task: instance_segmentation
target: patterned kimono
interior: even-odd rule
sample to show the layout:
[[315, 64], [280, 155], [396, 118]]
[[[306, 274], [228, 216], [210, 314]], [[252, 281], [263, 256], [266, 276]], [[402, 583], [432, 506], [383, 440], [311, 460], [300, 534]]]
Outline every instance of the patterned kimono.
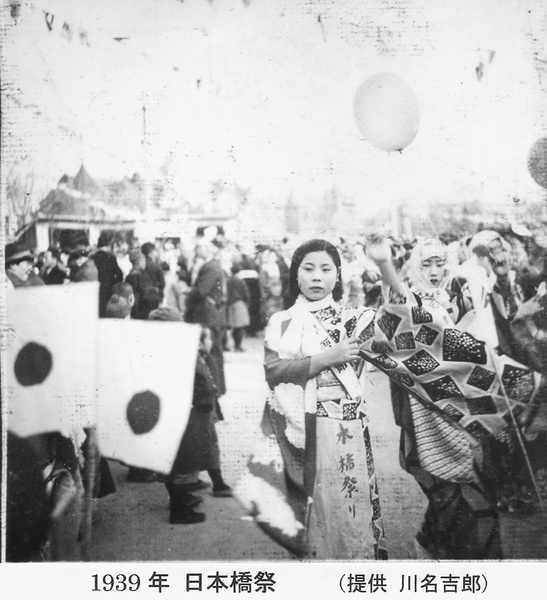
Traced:
[[[366, 308], [342, 308], [329, 298], [312, 303], [300, 298], [292, 308], [273, 315], [266, 332], [265, 371], [270, 390], [262, 425], [263, 436], [235, 493], [264, 530], [297, 555], [327, 559], [371, 559], [387, 557], [381, 546], [383, 531], [368, 428], [366, 404], [361, 392], [362, 362], [330, 369], [308, 380], [310, 357], [345, 337], [355, 335], [360, 341], [360, 354], [410, 394], [409, 405], [412, 420], [416, 463], [421, 473], [440, 482], [451, 482], [456, 490], [465, 489], [467, 503], [482, 503], [485, 487], [489, 492], [486, 505], [477, 506], [477, 512], [455, 517], [461, 531], [450, 531], [449, 541], [437, 537], [444, 532], [432, 531], [430, 536], [456, 553], [466, 546], [466, 529], [475, 525], [474, 518], [484, 510], [491, 515], [510, 493], [523, 485], [533, 490], [516, 429], [515, 417], [541, 400], [541, 375], [490, 349], [485, 343], [458, 329], [444, 308], [433, 299], [416, 297], [407, 289], [405, 294], [384, 290], [385, 303], [375, 312]], [[546, 461], [542, 455], [531, 468], [545, 471]]]
[[[391, 294], [388, 303], [378, 311], [375, 321], [362, 339], [361, 351], [374, 364], [390, 377], [392, 383], [395, 418], [401, 429], [401, 461], [405, 469], [412, 474], [426, 495], [429, 503], [417, 541], [433, 558], [459, 560], [499, 559], [514, 551], [501, 524], [505, 514], [525, 507], [529, 511], [538, 507], [538, 489], [533, 488], [545, 478], [547, 462], [544, 450], [546, 441], [545, 422], [535, 417], [535, 440], [528, 440], [518, 431], [516, 418], [523, 413], [532, 414], [544, 403], [544, 383], [540, 374], [506, 356], [499, 354], [482, 341], [459, 329], [438, 302], [432, 298]], [[546, 489], [540, 491], [543, 503], [547, 498]]]
[[387, 558], [382, 546], [383, 530], [365, 400], [362, 395], [363, 360], [323, 371], [316, 377], [308, 378], [311, 356], [346, 337], [362, 332], [374, 319], [374, 311], [367, 308], [342, 308], [330, 296], [322, 301], [309, 302], [302, 297], [290, 309], [273, 314], [269, 322], [265, 337], [265, 363], [266, 379], [271, 392], [267, 400], [262, 426], [263, 437], [249, 464], [249, 471], [237, 486], [236, 494], [262, 527], [278, 541], [296, 555], [325, 559], [366, 559]]

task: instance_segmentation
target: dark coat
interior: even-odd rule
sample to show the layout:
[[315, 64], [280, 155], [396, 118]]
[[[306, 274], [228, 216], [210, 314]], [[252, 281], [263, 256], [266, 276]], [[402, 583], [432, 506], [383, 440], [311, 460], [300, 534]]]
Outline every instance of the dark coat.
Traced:
[[209, 328], [211, 332], [213, 344], [210, 354], [210, 358], [211, 370], [220, 395], [226, 394], [226, 386], [224, 368], [224, 361], [223, 352], [226, 321], [224, 314], [218, 310], [211, 300], [204, 299], [187, 310], [184, 318], [189, 322], [194, 323], [198, 323]]
[[8, 562], [26, 562], [36, 559], [38, 553], [47, 542], [50, 523], [50, 501], [46, 492], [46, 485], [40, 464], [41, 458], [28, 438], [20, 438], [7, 431], [7, 493], [5, 518], [6, 522], [6, 557]]
[[215, 258], [203, 264], [199, 271], [194, 286], [205, 296], [212, 299], [217, 306], [220, 306], [225, 300], [224, 294], [225, 278], [224, 272], [219, 262]]
[[73, 282], [98, 281], [98, 271], [96, 266], [93, 260], [89, 259], [79, 267], [75, 266], [71, 268], [70, 276], [70, 280]]
[[155, 287], [159, 293], [160, 303], [163, 300], [165, 284], [165, 279], [164, 274], [160, 266], [154, 261], [152, 259], [146, 258], [146, 265], [143, 274], [143, 288]]
[[123, 281], [123, 274], [114, 255], [109, 252], [102, 250], [98, 250], [92, 257], [98, 271], [99, 289], [99, 316], [103, 318], [106, 317], [106, 307], [110, 298], [113, 286], [117, 283]]
[[249, 292], [246, 283], [235, 275], [233, 275], [228, 278], [227, 283], [227, 304], [229, 305], [241, 300], [247, 304], [249, 303]]
[[132, 286], [135, 301], [131, 311], [131, 318], [136, 319], [146, 319], [148, 315], [142, 310], [142, 301], [144, 293], [144, 271], [138, 268], [133, 267], [126, 277], [124, 281]]
[[42, 279], [46, 285], [59, 284], [63, 284], [66, 279], [68, 279], [68, 274], [58, 266], [56, 264], [49, 272], [44, 270], [41, 274]]
[[192, 406], [187, 426], [177, 453], [171, 473], [172, 476], [219, 467], [218, 442], [214, 424], [216, 403], [218, 398], [218, 391], [212, 374], [205, 361], [205, 357], [200, 353], [197, 358], [196, 365]]
[[27, 280], [22, 280], [8, 271], [7, 276], [15, 288], [24, 287], [28, 287], [44, 285], [43, 280], [37, 275], [33, 273], [30, 273]]

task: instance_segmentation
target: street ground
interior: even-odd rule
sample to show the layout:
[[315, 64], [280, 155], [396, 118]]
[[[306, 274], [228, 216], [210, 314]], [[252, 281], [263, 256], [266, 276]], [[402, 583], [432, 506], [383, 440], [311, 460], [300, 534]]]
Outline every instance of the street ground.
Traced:
[[[93, 562], [242, 561], [291, 561], [289, 553], [275, 543], [250, 519], [235, 498], [214, 498], [209, 489], [202, 492], [204, 500], [197, 509], [207, 515], [206, 522], [193, 525], [169, 525], [168, 494], [162, 483], [130, 483], [126, 481], [127, 467], [111, 461], [111, 467], [117, 486], [116, 493], [98, 500], [94, 509], [95, 519], [91, 541], [90, 558]], [[394, 425], [387, 377], [382, 372], [369, 372], [367, 395], [376, 467], [378, 475], [387, 545], [391, 561], [413, 559], [414, 537], [425, 509], [424, 497], [414, 480], [400, 468], [398, 460], [399, 429]], [[225, 420], [217, 423], [221, 451], [223, 476], [229, 484], [235, 484], [242, 473], [258, 429], [265, 398], [265, 386], [262, 362], [262, 337], [245, 339], [243, 353], [225, 352], [225, 365], [228, 393], [220, 400]], [[201, 478], [208, 481], [207, 473], [202, 473]]]

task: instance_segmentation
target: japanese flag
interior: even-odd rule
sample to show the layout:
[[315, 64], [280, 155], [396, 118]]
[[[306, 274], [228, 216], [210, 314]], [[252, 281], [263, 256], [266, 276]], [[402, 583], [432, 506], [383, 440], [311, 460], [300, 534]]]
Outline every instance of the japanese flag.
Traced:
[[194, 374], [199, 339], [201, 330], [200, 326], [171, 321], [152, 321], [101, 319], [99, 325], [99, 391], [97, 431], [100, 452], [105, 456], [135, 466], [166, 473], [170, 471], [187, 424], [192, 403]]
[[59, 431], [67, 435], [71, 429], [92, 426], [95, 420], [96, 370], [98, 282], [84, 282], [65, 285], [39, 286], [6, 290], [6, 372], [7, 423], [9, 430], [22, 438], [44, 432]]

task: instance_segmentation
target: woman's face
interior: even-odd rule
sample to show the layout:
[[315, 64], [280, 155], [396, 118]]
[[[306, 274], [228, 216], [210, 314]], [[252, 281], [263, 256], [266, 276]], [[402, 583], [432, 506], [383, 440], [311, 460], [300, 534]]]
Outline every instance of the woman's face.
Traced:
[[421, 266], [423, 273], [433, 287], [438, 287], [445, 276], [445, 259], [434, 256], [422, 261]]
[[326, 251], [316, 251], [307, 254], [302, 261], [299, 267], [297, 276], [299, 288], [304, 296], [309, 300], [316, 301], [321, 300], [331, 294], [335, 286], [338, 275], [337, 269], [332, 259]]

